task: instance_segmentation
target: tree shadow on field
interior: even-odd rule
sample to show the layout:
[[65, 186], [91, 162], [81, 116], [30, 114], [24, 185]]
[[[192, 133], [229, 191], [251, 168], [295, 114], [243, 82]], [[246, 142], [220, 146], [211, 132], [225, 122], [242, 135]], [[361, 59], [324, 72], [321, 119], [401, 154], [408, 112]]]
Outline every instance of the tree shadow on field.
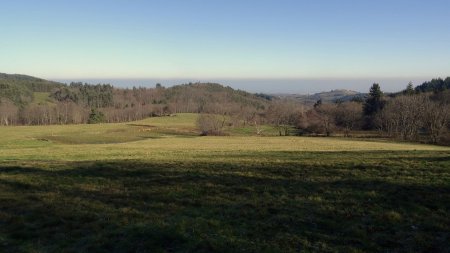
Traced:
[[450, 154], [449, 152], [448, 156], [434, 157], [417, 157], [413, 159], [419, 161], [434, 162], [450, 162]]
[[[412, 181], [410, 172], [403, 174], [396, 168], [369, 163], [311, 164], [303, 161], [258, 165], [247, 162], [184, 162], [174, 163], [125, 160], [126, 161], [47, 163], [42, 165], [0, 165], [0, 251], [9, 252], [253, 252], [331, 252], [335, 251], [398, 252], [448, 252], [450, 235], [449, 229], [450, 189], [448, 168], [440, 168], [447, 173], [440, 176], [420, 169]], [[435, 182], [422, 181], [425, 172], [436, 178]], [[410, 163], [419, 162], [412, 156], [401, 158]]]

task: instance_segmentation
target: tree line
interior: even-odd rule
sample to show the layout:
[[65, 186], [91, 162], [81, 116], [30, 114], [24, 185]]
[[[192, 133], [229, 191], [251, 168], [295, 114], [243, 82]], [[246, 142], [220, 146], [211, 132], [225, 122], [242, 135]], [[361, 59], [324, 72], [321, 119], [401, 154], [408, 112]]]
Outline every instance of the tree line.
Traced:
[[[237, 90], [214, 83], [189, 83], [166, 88], [159, 84], [152, 88], [139, 87], [127, 88], [116, 88], [108, 84], [91, 84], [75, 82], [65, 85], [59, 83], [51, 88], [37, 91], [35, 83], [40, 83], [32, 79], [32, 86], [28, 78], [8, 80], [7, 86], [0, 77], [0, 125], [37, 125], [60, 124], [105, 123], [132, 121], [154, 116], [162, 116], [174, 113], [187, 113], [218, 112], [218, 108], [225, 108], [234, 114], [247, 108], [261, 109], [267, 106], [269, 99], [243, 91]], [[17, 86], [21, 89], [17, 92], [10, 92], [17, 90]], [[44, 95], [44, 99], [37, 98]], [[18, 96], [22, 99], [14, 99]]]
[[[347, 137], [361, 133], [392, 138], [409, 141], [419, 141], [433, 143], [450, 144], [450, 89], [443, 89], [439, 86], [430, 90], [428, 82], [420, 86], [414, 88], [411, 83], [407, 85], [406, 89], [400, 92], [391, 94], [384, 94], [377, 83], [373, 84], [368, 95], [364, 100], [358, 99], [346, 102], [338, 101], [331, 103], [324, 103], [319, 99], [311, 108], [299, 103], [294, 99], [272, 100], [266, 109], [259, 110], [239, 111], [240, 123], [253, 126], [256, 134], [264, 134], [261, 126], [269, 124], [276, 128], [279, 135], [315, 135], [330, 136], [337, 133]], [[205, 114], [199, 118], [198, 125], [203, 134], [222, 134], [225, 127], [233, 124], [226, 121], [226, 111], [219, 114]], [[230, 122], [236, 116], [228, 112]]]
[[411, 83], [401, 92], [389, 94], [383, 93], [379, 84], [373, 84], [367, 97], [362, 99], [358, 97], [350, 101], [338, 101], [331, 103], [326, 103], [319, 100], [312, 106], [305, 105], [294, 98], [281, 99], [273, 96], [262, 94], [254, 94], [213, 83], [189, 83], [167, 88], [158, 83], [152, 88], [137, 87], [129, 88], [116, 88], [108, 84], [71, 83], [67, 85], [24, 76], [0, 76], [0, 125], [28, 125], [71, 124], [132, 121], [154, 116], [161, 116], [179, 113], [199, 113], [198, 127], [202, 135], [223, 135], [226, 128], [247, 126], [253, 128], [255, 134], [264, 135], [264, 126], [271, 125], [276, 129], [279, 135], [320, 135], [329, 136], [336, 134], [351, 136], [358, 132], [373, 133], [387, 137], [411, 141], [425, 141], [435, 143], [450, 142], [449, 137], [450, 78], [432, 80], [414, 88]]

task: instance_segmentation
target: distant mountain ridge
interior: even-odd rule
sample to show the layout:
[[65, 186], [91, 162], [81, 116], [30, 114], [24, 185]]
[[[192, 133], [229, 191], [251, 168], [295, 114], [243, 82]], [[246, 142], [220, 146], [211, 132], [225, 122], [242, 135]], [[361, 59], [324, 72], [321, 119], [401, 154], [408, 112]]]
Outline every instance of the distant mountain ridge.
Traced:
[[368, 94], [345, 89], [337, 89], [329, 91], [317, 93], [309, 95], [299, 94], [277, 94], [273, 96], [284, 98], [289, 98], [294, 99], [303, 103], [310, 105], [315, 103], [319, 100], [322, 100], [322, 102], [329, 103], [340, 101], [344, 102], [349, 101], [356, 99], [363, 99]]

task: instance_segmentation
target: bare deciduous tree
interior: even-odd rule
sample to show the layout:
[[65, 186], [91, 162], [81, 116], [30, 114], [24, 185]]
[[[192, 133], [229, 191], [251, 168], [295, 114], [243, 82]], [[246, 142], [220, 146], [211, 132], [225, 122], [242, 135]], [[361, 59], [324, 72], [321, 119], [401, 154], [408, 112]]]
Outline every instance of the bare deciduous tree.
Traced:
[[425, 96], [399, 96], [389, 101], [388, 101], [385, 107], [379, 114], [377, 118], [378, 125], [392, 137], [397, 137], [406, 140], [412, 140], [417, 139], [419, 130], [423, 124], [423, 117], [425, 112], [424, 108]]
[[10, 101], [5, 99], [1, 101], [0, 106], [0, 125], [12, 125], [16, 124], [18, 117], [18, 108]]
[[347, 137], [349, 136], [351, 131], [362, 124], [362, 115], [363, 109], [361, 103], [353, 102], [346, 102], [344, 103], [338, 104], [335, 110], [335, 121], [337, 125], [341, 127], [344, 131], [344, 135]]
[[267, 112], [266, 116], [269, 122], [277, 128], [280, 136], [285, 134], [285, 136], [289, 135], [289, 131], [292, 127], [296, 125], [298, 119], [303, 110], [303, 107], [297, 104], [292, 101], [286, 100], [279, 100], [281, 101], [276, 101], [272, 103]]
[[428, 98], [426, 98], [423, 104], [424, 109], [423, 120], [424, 126], [427, 130], [432, 143], [438, 143], [441, 137], [447, 128], [449, 124], [450, 118], [450, 107], [447, 103], [437, 101], [433, 101]]
[[321, 124], [326, 136], [330, 136], [335, 126], [335, 119], [336, 105], [334, 104], [321, 104], [317, 106], [313, 109], [317, 112], [317, 118], [318, 120]]

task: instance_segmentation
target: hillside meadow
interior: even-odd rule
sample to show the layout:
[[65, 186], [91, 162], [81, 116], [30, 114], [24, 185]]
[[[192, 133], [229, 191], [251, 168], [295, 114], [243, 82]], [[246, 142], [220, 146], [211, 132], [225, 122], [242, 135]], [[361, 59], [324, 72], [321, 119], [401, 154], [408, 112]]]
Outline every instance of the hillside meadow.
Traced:
[[279, 137], [273, 129], [266, 127], [266, 136], [254, 136], [251, 127], [230, 131], [228, 136], [215, 137], [199, 136], [195, 123], [197, 114], [179, 114], [172, 117], [156, 117], [128, 123], [108, 124], [0, 127], [0, 252], [450, 252], [450, 147], [345, 138]]

